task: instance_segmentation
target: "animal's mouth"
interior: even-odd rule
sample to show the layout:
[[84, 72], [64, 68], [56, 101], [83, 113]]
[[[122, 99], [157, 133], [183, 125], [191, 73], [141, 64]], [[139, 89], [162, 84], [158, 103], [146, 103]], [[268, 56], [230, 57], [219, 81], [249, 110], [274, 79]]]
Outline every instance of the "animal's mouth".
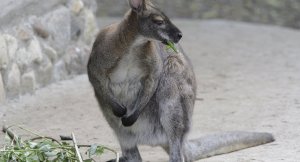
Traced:
[[166, 49], [171, 49], [176, 53], [178, 53], [179, 52], [176, 47], [174, 42], [166, 40], [162, 41], [162, 43], [168, 48]]
[[168, 45], [168, 40], [164, 39], [166, 40], [164, 40], [161, 42], [165, 45]]
[[170, 39], [163, 39], [161, 42], [165, 45], [169, 45], [169, 41], [170, 42], [174, 44], [177, 44], [178, 43], [180, 39], [176, 40]]

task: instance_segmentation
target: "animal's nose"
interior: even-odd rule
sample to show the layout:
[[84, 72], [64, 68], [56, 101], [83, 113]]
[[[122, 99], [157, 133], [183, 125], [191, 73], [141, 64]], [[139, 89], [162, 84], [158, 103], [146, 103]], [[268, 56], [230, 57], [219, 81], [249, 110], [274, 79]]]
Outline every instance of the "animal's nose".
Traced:
[[182, 37], [184, 35], [180, 32], [178, 32], [174, 34], [174, 43], [178, 43]]
[[183, 35], [180, 31], [177, 35], [177, 39], [180, 40], [182, 37]]

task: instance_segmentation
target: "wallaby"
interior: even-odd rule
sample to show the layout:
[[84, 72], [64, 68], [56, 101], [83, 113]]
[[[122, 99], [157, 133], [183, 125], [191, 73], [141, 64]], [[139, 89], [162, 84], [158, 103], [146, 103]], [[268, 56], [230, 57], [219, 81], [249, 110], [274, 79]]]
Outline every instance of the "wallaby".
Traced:
[[181, 32], [169, 19], [166, 15], [157, 8], [148, 0], [128, 0], [131, 8], [126, 14], [123, 20], [119, 23], [108, 26], [99, 33], [94, 43], [88, 64], [88, 73], [89, 79], [94, 89], [96, 97], [104, 115], [110, 126], [114, 131], [120, 144], [122, 152], [121, 162], [141, 162], [142, 160], [137, 145], [161, 146], [166, 150], [169, 155], [170, 162], [188, 162], [203, 158], [234, 151], [274, 141], [273, 137], [270, 133], [231, 132], [201, 138], [193, 140], [187, 140], [186, 136], [189, 130], [196, 96], [196, 84], [195, 77], [191, 63], [179, 45], [177, 44], [178, 52], [167, 50], [164, 46], [170, 42], [178, 43], [182, 36]]

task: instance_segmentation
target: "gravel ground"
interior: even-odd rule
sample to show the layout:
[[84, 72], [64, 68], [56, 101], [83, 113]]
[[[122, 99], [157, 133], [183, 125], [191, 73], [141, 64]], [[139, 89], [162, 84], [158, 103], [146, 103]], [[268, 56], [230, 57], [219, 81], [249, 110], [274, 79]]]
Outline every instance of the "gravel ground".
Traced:
[[[284, 28], [217, 20], [206, 21], [176, 20], [175, 22], [182, 30], [184, 34], [182, 45], [190, 57], [194, 65], [198, 83], [198, 97], [202, 99], [196, 103], [193, 119], [193, 125], [189, 139], [212, 133], [235, 130], [270, 132], [274, 134], [277, 142], [228, 154], [201, 160], [199, 161], [205, 162], [300, 162], [300, 44], [300, 32], [298, 31]], [[99, 110], [86, 74], [73, 79], [54, 84], [39, 90], [33, 95], [22, 96], [17, 100], [10, 101], [0, 106], [0, 114], [1, 122], [8, 124], [21, 124], [28, 128], [35, 130], [43, 134], [55, 137], [62, 134], [76, 133], [79, 143], [100, 143], [119, 150], [118, 143]], [[140, 150], [144, 161], [167, 161], [168, 157], [161, 149], [142, 146]], [[115, 21], [110, 19], [100, 19], [101, 25]], [[112, 158], [112, 154], [107, 154], [101, 160]], [[0, 144], [3, 144], [3, 134], [0, 134]]]

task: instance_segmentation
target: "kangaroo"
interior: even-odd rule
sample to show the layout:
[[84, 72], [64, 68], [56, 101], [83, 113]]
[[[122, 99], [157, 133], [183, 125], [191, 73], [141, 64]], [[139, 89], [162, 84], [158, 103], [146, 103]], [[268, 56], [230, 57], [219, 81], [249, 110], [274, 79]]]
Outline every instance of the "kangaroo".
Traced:
[[[167, 50], [164, 46], [170, 42], [178, 43], [182, 37], [182, 33], [169, 19], [164, 13], [157, 8], [148, 0], [128, 0], [131, 8], [125, 15], [122, 21], [104, 28], [98, 35], [93, 45], [88, 65], [88, 77], [94, 89], [95, 95], [105, 118], [110, 126], [114, 131], [119, 142], [122, 152], [121, 162], [141, 162], [142, 160], [138, 149], [138, 145], [160, 146], [164, 148], [169, 155], [169, 162], [189, 162], [216, 155], [232, 152], [238, 150], [263, 144], [274, 141], [273, 135], [266, 133], [244, 132], [229, 132], [218, 135], [214, 135], [192, 140], [187, 140], [186, 136], [190, 128], [193, 109], [196, 97], [196, 83], [195, 76], [191, 62], [183, 51], [179, 44], [177, 44], [178, 52]], [[114, 159], [109, 162], [117, 161]]]

